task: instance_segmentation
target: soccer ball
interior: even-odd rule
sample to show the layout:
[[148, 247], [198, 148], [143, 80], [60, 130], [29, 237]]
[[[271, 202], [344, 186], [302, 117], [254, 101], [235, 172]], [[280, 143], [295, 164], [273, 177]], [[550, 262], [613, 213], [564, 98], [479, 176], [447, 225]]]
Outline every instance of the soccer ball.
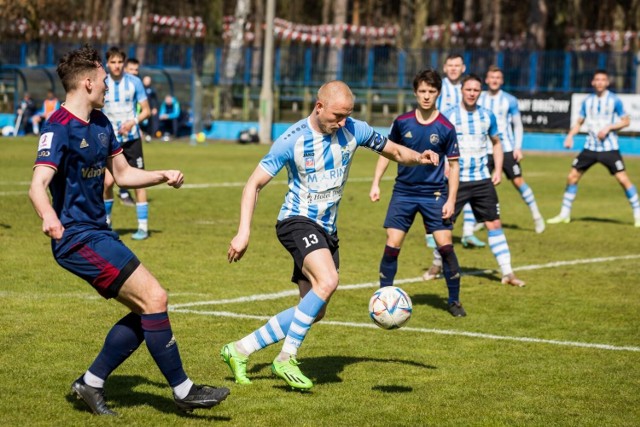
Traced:
[[374, 323], [378, 326], [384, 329], [393, 329], [400, 328], [409, 321], [412, 313], [412, 303], [410, 297], [401, 288], [393, 286], [387, 286], [376, 290], [370, 300], [369, 305], [369, 314]]

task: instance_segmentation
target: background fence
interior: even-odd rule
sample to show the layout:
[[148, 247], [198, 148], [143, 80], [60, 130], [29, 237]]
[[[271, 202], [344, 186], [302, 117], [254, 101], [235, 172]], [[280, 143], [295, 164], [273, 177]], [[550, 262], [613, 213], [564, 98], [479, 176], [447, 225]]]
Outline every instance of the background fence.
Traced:
[[[429, 66], [441, 70], [446, 56], [451, 53], [461, 53], [467, 66], [467, 71], [482, 75], [491, 63], [500, 66], [505, 74], [505, 91], [533, 94], [567, 94], [573, 92], [588, 92], [593, 71], [599, 68], [607, 69], [611, 77], [611, 89], [619, 93], [638, 93], [638, 56], [631, 52], [532, 51], [523, 50], [495, 51], [478, 49], [449, 52], [437, 49], [404, 50], [389, 46], [346, 46], [341, 49], [329, 46], [292, 44], [277, 46], [274, 59], [275, 120], [295, 120], [309, 113], [316, 88], [329, 79], [341, 79], [348, 83], [357, 95], [356, 115], [375, 123], [377, 119], [387, 122], [389, 117], [412, 107], [412, 80], [417, 70]], [[136, 45], [123, 46], [130, 57], [143, 50], [141, 75], [152, 74], [159, 97], [172, 92], [187, 109], [194, 104], [201, 105], [199, 117], [205, 122], [209, 119], [255, 120], [262, 78], [261, 51], [250, 47], [244, 49], [232, 77], [225, 77], [225, 66], [230, 56], [227, 48], [198, 44], [176, 45], [148, 45], [142, 50]], [[21, 43], [4, 42], [0, 47], [0, 112], [12, 113], [26, 90], [37, 100], [42, 100], [49, 88], [62, 97], [62, 90], [55, 75], [55, 66], [60, 57], [69, 50], [79, 47], [80, 43]], [[110, 46], [102, 45], [96, 47], [104, 54]], [[201, 93], [195, 93], [195, 82]], [[201, 99], [196, 103], [194, 98], [201, 95]]]

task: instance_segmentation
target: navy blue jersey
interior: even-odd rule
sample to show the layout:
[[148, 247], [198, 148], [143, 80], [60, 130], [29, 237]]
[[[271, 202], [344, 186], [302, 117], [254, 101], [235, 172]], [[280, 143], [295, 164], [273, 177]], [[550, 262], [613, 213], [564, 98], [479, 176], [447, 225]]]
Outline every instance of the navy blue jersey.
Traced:
[[389, 139], [421, 153], [426, 150], [431, 150], [438, 154], [441, 160], [437, 166], [431, 165], [405, 166], [398, 164], [398, 172], [394, 190], [413, 194], [417, 193], [425, 195], [430, 195], [436, 192], [446, 193], [448, 189], [445, 173], [445, 156], [449, 159], [455, 159], [459, 158], [459, 152], [455, 128], [444, 115], [440, 114], [429, 124], [418, 123], [415, 110], [396, 117], [393, 123], [389, 135]]
[[100, 110], [93, 110], [87, 122], [75, 116], [63, 107], [53, 113], [42, 129], [35, 166], [47, 166], [53, 168], [56, 172], [49, 186], [52, 198], [52, 206], [65, 229], [63, 240], [72, 235], [86, 231], [101, 229], [108, 230], [103, 199], [104, 174], [108, 157], [118, 155], [122, 149], [116, 138], [111, 124], [106, 116]]

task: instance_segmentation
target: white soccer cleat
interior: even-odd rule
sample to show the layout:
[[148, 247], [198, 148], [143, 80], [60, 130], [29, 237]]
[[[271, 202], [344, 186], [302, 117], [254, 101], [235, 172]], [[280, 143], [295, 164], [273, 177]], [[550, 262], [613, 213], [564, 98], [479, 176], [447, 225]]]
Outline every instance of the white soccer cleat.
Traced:
[[525, 282], [517, 278], [513, 272], [502, 277], [501, 282], [503, 284], [508, 284], [512, 286], [519, 287], [525, 287]]
[[434, 264], [432, 264], [428, 270], [423, 274], [423, 280], [427, 281], [436, 279], [440, 277], [442, 273], [442, 267], [438, 265]]
[[545, 227], [545, 222], [543, 218], [541, 217], [534, 219], [535, 228], [535, 232], [539, 234], [543, 232], [544, 232], [546, 225]]

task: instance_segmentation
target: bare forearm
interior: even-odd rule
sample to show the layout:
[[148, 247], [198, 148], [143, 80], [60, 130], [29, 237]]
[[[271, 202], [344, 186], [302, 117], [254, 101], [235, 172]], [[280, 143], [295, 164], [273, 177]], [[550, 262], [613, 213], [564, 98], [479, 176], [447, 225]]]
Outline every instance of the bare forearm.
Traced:
[[375, 171], [374, 173], [373, 184], [375, 185], [379, 185], [382, 178], [387, 169], [390, 162], [390, 160], [382, 156], [380, 156], [376, 165]]

